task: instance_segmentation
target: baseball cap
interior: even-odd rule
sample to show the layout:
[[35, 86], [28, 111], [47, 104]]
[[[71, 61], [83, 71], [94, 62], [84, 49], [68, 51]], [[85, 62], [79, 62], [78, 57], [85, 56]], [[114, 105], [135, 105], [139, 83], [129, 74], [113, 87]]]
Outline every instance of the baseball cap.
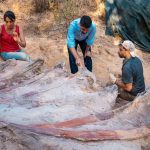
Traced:
[[125, 49], [129, 50], [132, 57], [135, 57], [136, 56], [135, 51], [135, 46], [132, 41], [128, 40], [126, 40], [122, 43], [121, 44]]

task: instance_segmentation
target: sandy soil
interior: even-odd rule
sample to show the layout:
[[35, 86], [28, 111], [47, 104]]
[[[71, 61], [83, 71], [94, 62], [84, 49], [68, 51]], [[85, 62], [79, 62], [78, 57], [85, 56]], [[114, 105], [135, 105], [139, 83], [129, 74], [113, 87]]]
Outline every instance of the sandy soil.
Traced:
[[[21, 7], [22, 2], [18, 0], [15, 1], [9, 0], [8, 1], [1, 3], [0, 10], [0, 21], [2, 24], [3, 13], [8, 9], [12, 9], [17, 15], [17, 22], [23, 26], [25, 35], [26, 36], [27, 46], [25, 50], [31, 57], [32, 59], [41, 58], [45, 59], [45, 65], [50, 67], [59, 62], [64, 60], [69, 70], [68, 61], [68, 55], [66, 47], [66, 34], [64, 34], [64, 28], [54, 22], [54, 16], [52, 12], [47, 12], [40, 14], [35, 14], [33, 11], [33, 5], [31, 1], [24, 0], [24, 7]], [[118, 56], [117, 51], [118, 53], [118, 47], [113, 44], [117, 42], [114, 38], [105, 35], [105, 27], [104, 20], [99, 19], [99, 14], [100, 10], [99, 10], [86, 13], [90, 15], [97, 25], [97, 33], [95, 42], [92, 48], [93, 68], [93, 72], [96, 74], [97, 78], [103, 81], [108, 81], [108, 68], [110, 68], [113, 73], [117, 74], [121, 72], [122, 60]], [[137, 49], [137, 53], [143, 61], [145, 78], [146, 84], [150, 84], [150, 79], [148, 71], [149, 69], [150, 56], [148, 53], [144, 53]], [[90, 5], [89, 8], [90, 10]], [[101, 83], [104, 84], [106, 83]]]

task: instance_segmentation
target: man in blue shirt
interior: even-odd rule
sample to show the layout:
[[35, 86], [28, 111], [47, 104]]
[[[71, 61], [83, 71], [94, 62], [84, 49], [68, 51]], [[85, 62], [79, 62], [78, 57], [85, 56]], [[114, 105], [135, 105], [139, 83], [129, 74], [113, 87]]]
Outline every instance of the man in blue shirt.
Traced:
[[119, 51], [118, 53], [120, 58], [124, 58], [122, 69], [122, 77], [120, 82], [118, 79], [116, 79], [111, 73], [110, 77], [113, 83], [115, 83], [119, 88], [119, 94], [118, 96], [126, 100], [132, 100], [140, 93], [145, 91], [145, 85], [143, 73], [143, 67], [141, 61], [138, 57], [135, 56], [135, 47], [133, 43], [131, 41], [127, 40], [125, 41], [119, 45]]
[[67, 40], [68, 52], [69, 56], [69, 60], [71, 71], [73, 74], [77, 72], [78, 72], [78, 66], [81, 66], [82, 68], [82, 61], [77, 51], [77, 49], [78, 45], [79, 45], [81, 49], [83, 54], [85, 67], [90, 71], [92, 72], [92, 67], [91, 50], [91, 46], [93, 45], [95, 38], [96, 31], [96, 27], [95, 22], [94, 24], [89, 16], [83, 16], [80, 18], [76, 19], [71, 22], [69, 27], [68, 29]]

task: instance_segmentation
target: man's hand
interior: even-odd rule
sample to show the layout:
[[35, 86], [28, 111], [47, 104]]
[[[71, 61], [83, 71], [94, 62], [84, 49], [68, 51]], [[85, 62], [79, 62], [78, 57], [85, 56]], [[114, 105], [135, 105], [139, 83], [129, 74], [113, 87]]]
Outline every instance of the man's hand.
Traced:
[[116, 81], [117, 80], [115, 76], [111, 73], [109, 74], [110, 80], [114, 85]]
[[78, 57], [76, 60], [76, 64], [81, 67], [82, 67], [82, 62], [80, 58]]
[[84, 57], [88, 56], [91, 57], [91, 46], [89, 46], [87, 45], [85, 52]]
[[87, 50], [86, 49], [84, 57], [88, 56], [91, 57], [91, 51]]

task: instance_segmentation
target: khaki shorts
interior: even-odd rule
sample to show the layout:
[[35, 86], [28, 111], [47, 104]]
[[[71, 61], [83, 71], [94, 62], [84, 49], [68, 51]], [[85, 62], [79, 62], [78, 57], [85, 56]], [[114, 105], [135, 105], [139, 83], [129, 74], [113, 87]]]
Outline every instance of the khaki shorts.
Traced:
[[133, 101], [136, 96], [131, 95], [130, 93], [126, 91], [121, 88], [119, 88], [118, 91], [119, 92], [118, 97], [128, 101]]

